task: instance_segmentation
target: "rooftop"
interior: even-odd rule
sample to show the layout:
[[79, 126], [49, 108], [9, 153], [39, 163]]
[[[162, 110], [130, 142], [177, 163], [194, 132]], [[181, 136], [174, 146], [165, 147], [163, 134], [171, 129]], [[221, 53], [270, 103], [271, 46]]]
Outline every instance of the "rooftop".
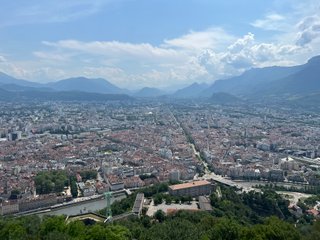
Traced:
[[177, 190], [186, 188], [190, 188], [198, 186], [201, 186], [210, 185], [210, 182], [206, 181], [207, 180], [203, 180], [199, 181], [195, 181], [187, 183], [180, 184], [169, 186], [169, 188], [173, 190]]
[[144, 194], [142, 193], [138, 193], [136, 197], [136, 198], [132, 211], [133, 213], [137, 213], [138, 214], [140, 212], [141, 204], [144, 199]]

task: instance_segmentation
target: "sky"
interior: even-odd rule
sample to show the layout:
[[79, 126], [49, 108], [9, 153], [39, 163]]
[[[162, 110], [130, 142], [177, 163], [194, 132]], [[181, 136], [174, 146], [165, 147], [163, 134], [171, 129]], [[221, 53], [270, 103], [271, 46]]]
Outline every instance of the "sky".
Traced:
[[270, 66], [288, 66], [302, 64], [312, 57], [320, 54], [320, 2], [316, 0], [230, 0], [226, 1], [216, 0], [44, 0], [18, 0], [12, 1], [0, 0], [0, 70], [15, 77], [44, 83], [71, 77], [84, 76], [90, 78], [104, 78], [118, 86], [131, 89], [137, 89], [145, 86], [150, 87], [166, 88], [170, 86], [185, 86], [194, 82], [212, 83], [216, 80], [240, 74], [247, 69]]

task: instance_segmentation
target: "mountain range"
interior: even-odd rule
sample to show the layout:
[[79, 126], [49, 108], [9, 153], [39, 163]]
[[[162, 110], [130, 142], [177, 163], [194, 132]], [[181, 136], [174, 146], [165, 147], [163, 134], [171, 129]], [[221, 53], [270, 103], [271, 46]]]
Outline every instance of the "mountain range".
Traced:
[[[203, 98], [220, 100], [224, 98], [226, 102], [228, 97], [234, 102], [237, 99], [241, 100], [266, 99], [304, 99], [310, 103], [311, 99], [317, 99], [320, 95], [320, 55], [312, 58], [306, 63], [302, 65], [287, 67], [281, 67], [277, 66], [261, 68], [254, 68], [246, 71], [240, 75], [226, 79], [214, 81], [211, 85], [203, 83], [194, 83], [169, 94], [166, 91], [155, 88], [146, 87], [134, 92], [129, 90], [120, 88], [106, 80], [101, 78], [90, 79], [83, 77], [70, 78], [54, 82], [43, 84], [15, 78], [0, 72], [0, 99], [5, 99], [5, 96], [16, 96], [32, 98], [32, 94], [39, 97], [44, 95], [43, 92], [47, 93], [47, 96], [59, 96], [66, 100], [66, 94], [72, 95], [76, 100], [79, 93], [87, 95], [91, 94], [89, 98], [95, 99], [92, 94], [122, 95], [120, 96], [130, 95], [134, 97], [160, 97], [166, 95], [171, 98], [180, 98], [184, 99], [193, 98]], [[96, 95], [97, 99], [101, 98], [101, 95]], [[218, 95], [212, 95], [217, 93], [225, 93]]]
[[[198, 97], [201, 93], [207, 89], [208, 89], [209, 85], [208, 85], [204, 83], [200, 83], [200, 84], [195, 82], [195, 83], [192, 84], [184, 88], [178, 90], [172, 95], [177, 98], [193, 98]], [[208, 96], [212, 95], [212, 93], [208, 95]]]
[[227, 79], [214, 81], [215, 82], [203, 91], [198, 94], [197, 97], [210, 97], [214, 93], [223, 92], [247, 99], [252, 99], [264, 97], [265, 98], [271, 97], [294, 96], [304, 96], [310, 94], [320, 93], [320, 55], [309, 60], [306, 64], [290, 67], [276, 67], [278, 66], [251, 69], [238, 76]]
[[138, 91], [134, 93], [134, 96], [141, 97], [158, 97], [164, 95], [166, 95], [166, 92], [162, 90], [155, 88], [145, 87], [143, 88]]
[[106, 80], [101, 78], [94, 79], [90, 79], [83, 77], [78, 77], [76, 78], [70, 78], [62, 80], [55, 82], [48, 83], [47, 86], [55, 90], [62, 91], [78, 91], [96, 93], [118, 94], [122, 93], [126, 93], [129, 91], [120, 88], [112, 84]]
[[7, 91], [0, 88], [0, 101], [103, 101], [101, 102], [108, 101], [131, 101], [135, 99], [125, 94], [109, 94], [95, 93], [75, 91], [41, 91], [37, 90], [19, 91], [20, 92], [12, 91]]

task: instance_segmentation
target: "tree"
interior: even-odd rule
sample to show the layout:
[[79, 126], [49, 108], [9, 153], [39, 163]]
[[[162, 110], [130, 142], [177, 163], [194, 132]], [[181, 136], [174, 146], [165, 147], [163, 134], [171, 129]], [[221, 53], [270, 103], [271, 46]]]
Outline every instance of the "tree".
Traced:
[[303, 235], [305, 240], [318, 240], [320, 235], [320, 220], [318, 220], [314, 222], [313, 223], [311, 226], [305, 226], [306, 230], [303, 229]]
[[299, 233], [296, 228], [292, 225], [283, 221], [276, 217], [271, 217], [266, 219], [264, 224], [256, 225], [252, 228], [256, 236], [260, 236], [261, 239], [284, 240], [297, 240], [301, 239]]
[[154, 200], [154, 204], [157, 205], [162, 203], [163, 199], [163, 198], [162, 194], [157, 194], [156, 196], [155, 194]]
[[16, 240], [25, 239], [23, 238], [27, 235], [26, 230], [26, 229], [17, 222], [12, 220], [8, 223], [2, 228], [0, 228], [0, 239], [4, 240], [8, 239], [9, 240]]
[[173, 219], [173, 220], [162, 222], [164, 223], [159, 224], [159, 223], [152, 226], [151, 228], [144, 232], [140, 239], [145, 240], [162, 240], [166, 239], [175, 240], [195, 240], [200, 239], [200, 237], [202, 233], [198, 230], [196, 225], [184, 219]]
[[75, 180], [72, 179], [71, 182], [70, 186], [71, 190], [72, 197], [75, 198], [78, 196], [78, 188], [76, 183]]
[[97, 177], [97, 171], [93, 170], [86, 170], [88, 171], [84, 171], [80, 172], [80, 174], [84, 182], [87, 180], [96, 179]]
[[96, 224], [91, 227], [88, 228], [86, 232], [85, 239], [88, 240], [95, 240], [106, 239], [106, 232], [104, 227], [98, 224]]
[[172, 203], [172, 197], [170, 195], [166, 195], [164, 196], [165, 200], [165, 202], [168, 206], [169, 205]]
[[79, 240], [84, 239], [84, 237], [86, 234], [85, 232], [86, 228], [83, 222], [81, 221], [73, 221], [75, 222], [70, 222], [67, 226], [66, 233], [67, 231], [68, 235], [76, 239], [80, 239]]
[[66, 171], [62, 171], [58, 170], [60, 171], [40, 172], [36, 175], [34, 180], [35, 182], [36, 190], [38, 194], [44, 194], [53, 193], [51, 192], [59, 193], [63, 191], [64, 187], [68, 185], [68, 178], [65, 172]]
[[160, 222], [163, 222], [165, 219], [165, 213], [161, 210], [157, 210], [154, 215], [154, 218]]
[[45, 236], [52, 232], [56, 231], [57, 232], [65, 232], [66, 228], [65, 220], [64, 216], [54, 217], [50, 216], [46, 216], [41, 224], [40, 229], [39, 231], [41, 236]]
[[123, 226], [117, 225], [110, 225], [106, 227], [106, 239], [111, 240], [122, 240], [131, 239], [131, 235], [129, 230]]
[[213, 227], [210, 232], [211, 232], [211, 238], [209, 239], [217, 239], [232, 240], [239, 239], [240, 237], [240, 228], [241, 228], [239, 224], [232, 220], [224, 218], [221, 218]]
[[11, 192], [11, 194], [9, 198], [10, 199], [18, 199], [19, 194], [20, 196], [20, 191], [17, 189], [13, 189]]

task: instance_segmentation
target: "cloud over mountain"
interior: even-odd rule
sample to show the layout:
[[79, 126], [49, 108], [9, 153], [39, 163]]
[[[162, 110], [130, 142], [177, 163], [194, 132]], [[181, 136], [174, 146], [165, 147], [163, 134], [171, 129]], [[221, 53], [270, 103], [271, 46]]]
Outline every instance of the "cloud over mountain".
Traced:
[[[1, 28], [11, 28], [9, 22], [13, 25], [23, 25], [32, 29], [43, 25], [55, 31], [51, 34], [44, 34], [40, 36], [29, 36], [31, 43], [29, 48], [15, 47], [17, 53], [9, 54], [1, 49], [0, 60], [0, 70], [19, 78], [34, 79], [40, 82], [45, 82], [79, 75], [91, 78], [105, 78], [122, 87], [138, 89], [145, 86], [163, 88], [173, 84], [180, 85], [186, 85], [196, 81], [210, 83], [218, 79], [240, 74], [246, 70], [255, 67], [262, 67], [278, 65], [287, 66], [304, 63], [311, 56], [320, 54], [320, 19], [317, 13], [320, 4], [315, 1], [309, 0], [303, 2], [296, 0], [284, 3], [272, 1], [264, 11], [257, 9], [257, 14], [249, 9], [231, 9], [227, 3], [225, 11], [230, 12], [235, 17], [219, 19], [219, 11], [215, 15], [209, 14], [213, 23], [200, 25], [193, 28], [192, 23], [200, 19], [193, 19], [186, 15], [182, 20], [178, 17], [184, 13], [173, 11], [171, 17], [174, 21], [168, 23], [167, 28], [173, 26], [174, 31], [163, 34], [161, 38], [153, 39], [154, 29], [161, 31], [167, 30], [163, 26], [164, 18], [160, 20], [154, 19], [151, 13], [146, 12], [149, 22], [126, 7], [127, 1], [123, 5], [116, 1], [107, 1], [97, 0], [89, 1], [59, 1], [55, 4], [51, 3], [42, 3], [38, 5], [33, 1], [28, 3], [22, 2], [20, 7], [17, 3], [9, 3], [3, 8], [15, 7], [11, 17], [1, 9], [3, 22], [9, 24]], [[107, 11], [108, 6], [113, 8], [120, 17], [108, 27], [103, 27], [109, 23], [100, 12]], [[73, 26], [78, 20], [89, 32], [80, 32]], [[206, 10], [203, 6], [214, 3], [202, 3], [198, 18]], [[24, 28], [20, 28], [15, 36], [25, 36]], [[109, 27], [114, 27], [112, 36], [109, 32]], [[154, 7], [148, 5], [148, 10], [153, 11]], [[78, 13], [73, 13], [73, 9], [78, 9]], [[130, 23], [140, 19], [135, 25]], [[122, 25], [126, 27], [121, 29], [116, 27]], [[186, 22], [183, 28], [178, 26]], [[194, 9], [189, 9], [192, 16]], [[262, 3], [254, 3], [258, 7]], [[14, 47], [9, 45], [8, 51]], [[103, 37], [97, 37], [101, 32]], [[60, 22], [66, 23], [63, 27]]]

